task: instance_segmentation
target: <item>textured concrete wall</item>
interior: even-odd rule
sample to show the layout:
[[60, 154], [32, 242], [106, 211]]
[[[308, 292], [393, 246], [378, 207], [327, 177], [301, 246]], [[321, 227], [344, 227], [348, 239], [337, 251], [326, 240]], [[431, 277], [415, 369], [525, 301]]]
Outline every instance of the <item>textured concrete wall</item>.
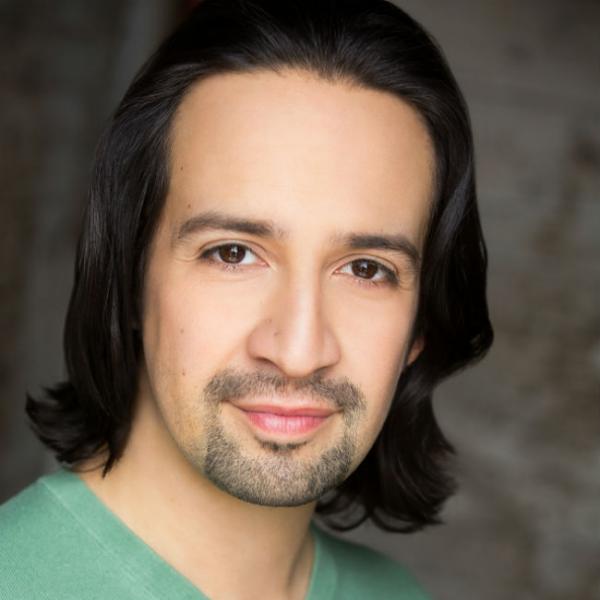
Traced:
[[[350, 535], [394, 555], [411, 568], [437, 600], [486, 599], [596, 600], [600, 598], [600, 175], [600, 4], [596, 1], [408, 0], [400, 3], [439, 39], [464, 90], [471, 110], [476, 140], [481, 212], [490, 252], [490, 304], [498, 341], [484, 363], [444, 384], [435, 400], [440, 422], [459, 451], [460, 492], [444, 510], [446, 525], [411, 536], [383, 535], [367, 526]], [[2, 95], [0, 153], [3, 199], [0, 205], [0, 286], [2, 336], [0, 340], [0, 498], [8, 496], [51, 464], [27, 429], [22, 414], [24, 392], [52, 382], [61, 375], [60, 338], [71, 278], [73, 246], [94, 143], [115, 100], [167, 20], [160, 2], [62, 0], [58, 3], [0, 4]]]

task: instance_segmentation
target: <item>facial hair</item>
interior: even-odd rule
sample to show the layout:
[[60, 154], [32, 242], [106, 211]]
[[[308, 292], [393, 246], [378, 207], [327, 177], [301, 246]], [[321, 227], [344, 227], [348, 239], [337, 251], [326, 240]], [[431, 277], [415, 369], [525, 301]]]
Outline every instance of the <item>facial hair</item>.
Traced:
[[[261, 373], [242, 373], [231, 370], [220, 371], [209, 381], [204, 390], [203, 401], [208, 409], [208, 417], [204, 423], [206, 445], [204, 455], [203, 474], [219, 488], [243, 501], [266, 506], [297, 506], [314, 501], [346, 479], [357, 451], [356, 436], [357, 425], [366, 408], [364, 396], [358, 387], [346, 379], [335, 381], [326, 381], [317, 375], [291, 384], [283, 377]], [[321, 401], [325, 399], [330, 406], [341, 413], [344, 426], [343, 434], [327, 449], [319, 455], [309, 459], [302, 459], [297, 456], [299, 448], [311, 442], [283, 443], [256, 441], [263, 451], [260, 456], [251, 456], [245, 453], [239, 441], [228, 434], [220, 420], [220, 412], [223, 402], [236, 400], [249, 395], [281, 395], [299, 391]]]

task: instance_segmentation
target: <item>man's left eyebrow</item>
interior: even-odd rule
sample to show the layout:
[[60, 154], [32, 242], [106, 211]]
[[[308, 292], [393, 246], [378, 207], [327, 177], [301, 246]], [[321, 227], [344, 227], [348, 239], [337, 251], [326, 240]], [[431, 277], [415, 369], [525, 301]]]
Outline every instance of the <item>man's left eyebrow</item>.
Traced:
[[391, 251], [401, 255], [409, 260], [412, 268], [416, 271], [419, 267], [421, 259], [420, 253], [416, 246], [403, 234], [396, 234], [392, 235], [384, 234], [354, 233], [337, 235], [333, 238], [335, 242], [351, 249], [360, 250], [378, 250]]

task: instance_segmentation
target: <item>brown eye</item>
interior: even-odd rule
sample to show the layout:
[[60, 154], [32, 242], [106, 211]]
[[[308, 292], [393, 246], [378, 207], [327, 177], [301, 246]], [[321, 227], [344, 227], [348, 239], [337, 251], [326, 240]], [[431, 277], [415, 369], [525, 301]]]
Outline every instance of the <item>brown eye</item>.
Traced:
[[365, 260], [359, 260], [357, 261], [353, 261], [352, 266], [352, 270], [353, 274], [361, 278], [368, 279], [372, 279], [377, 273], [380, 266], [376, 263], [371, 261]]
[[226, 243], [208, 249], [200, 254], [199, 259], [201, 261], [226, 270], [231, 270], [244, 269], [248, 267], [257, 266], [260, 262], [253, 251], [245, 245], [236, 243]]
[[236, 263], [240, 262], [245, 258], [246, 250], [243, 246], [234, 244], [229, 244], [227, 245], [220, 246], [217, 250], [219, 257], [223, 262], [230, 263]]

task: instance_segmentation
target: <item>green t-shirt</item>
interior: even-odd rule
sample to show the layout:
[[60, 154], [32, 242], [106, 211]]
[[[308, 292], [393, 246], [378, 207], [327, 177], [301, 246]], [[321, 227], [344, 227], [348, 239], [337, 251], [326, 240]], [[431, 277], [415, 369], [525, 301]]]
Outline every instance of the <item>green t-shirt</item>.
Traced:
[[[76, 474], [64, 469], [44, 476], [0, 507], [0, 600], [207, 600], [201, 591], [160, 557], [105, 506]], [[393, 561], [365, 547], [337, 539], [312, 524], [315, 541], [315, 558], [306, 600], [349, 600], [382, 599], [427, 600], [427, 596], [409, 574]]]

